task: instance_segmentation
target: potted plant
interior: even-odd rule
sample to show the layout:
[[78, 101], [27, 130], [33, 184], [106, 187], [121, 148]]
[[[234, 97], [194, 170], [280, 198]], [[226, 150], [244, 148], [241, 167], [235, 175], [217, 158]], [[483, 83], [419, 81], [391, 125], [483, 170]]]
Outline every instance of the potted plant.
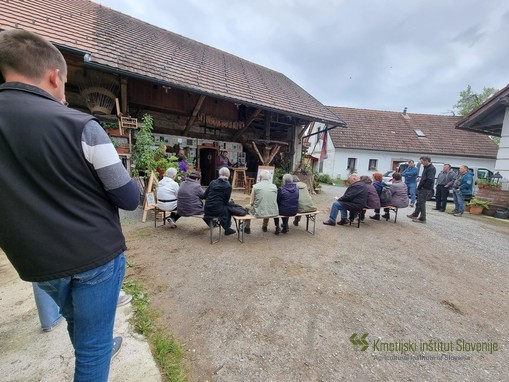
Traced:
[[482, 212], [484, 208], [489, 208], [489, 202], [484, 200], [473, 197], [467, 204], [470, 208], [470, 213], [473, 214], [480, 215]]

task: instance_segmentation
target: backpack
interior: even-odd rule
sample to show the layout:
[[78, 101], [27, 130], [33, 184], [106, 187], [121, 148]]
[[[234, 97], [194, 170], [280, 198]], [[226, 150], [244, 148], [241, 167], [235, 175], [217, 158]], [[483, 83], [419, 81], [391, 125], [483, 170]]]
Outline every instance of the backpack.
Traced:
[[392, 193], [389, 186], [384, 186], [382, 189], [380, 196], [380, 198], [381, 202], [390, 203], [390, 202], [392, 198]]

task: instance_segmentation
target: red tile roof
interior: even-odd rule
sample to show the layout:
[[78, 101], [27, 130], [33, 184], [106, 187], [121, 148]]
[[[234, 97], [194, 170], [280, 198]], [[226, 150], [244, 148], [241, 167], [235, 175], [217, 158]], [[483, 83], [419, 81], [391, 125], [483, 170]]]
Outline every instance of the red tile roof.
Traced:
[[85, 0], [26, 0], [22, 1], [4, 0], [0, 2], [0, 29], [20, 28], [36, 32], [58, 45], [63, 45], [90, 53], [93, 63], [166, 83], [171, 86], [231, 100], [255, 107], [282, 112], [309, 120], [343, 124], [341, 119], [291, 80], [282, 74], [201, 43], [154, 26], [98, 4]]
[[[406, 113], [406, 117], [400, 112], [383, 111], [337, 107], [329, 107], [336, 113], [342, 117], [348, 125], [348, 129], [336, 129], [330, 130], [331, 138], [336, 148], [362, 149], [384, 151], [409, 152], [458, 156], [467, 156], [483, 158], [496, 158], [498, 147], [488, 136], [466, 131], [455, 129], [455, 126], [463, 117]], [[419, 137], [414, 130], [421, 130], [426, 137]]]

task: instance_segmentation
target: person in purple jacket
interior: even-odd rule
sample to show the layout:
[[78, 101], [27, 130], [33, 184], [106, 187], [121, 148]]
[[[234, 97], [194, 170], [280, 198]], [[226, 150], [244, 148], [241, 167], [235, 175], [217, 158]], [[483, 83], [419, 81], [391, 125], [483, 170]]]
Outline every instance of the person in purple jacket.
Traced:
[[275, 228], [275, 234], [279, 236], [279, 233], [288, 233], [289, 229], [289, 225], [288, 224], [290, 216], [295, 216], [298, 211], [298, 207], [299, 193], [296, 185], [293, 181], [293, 176], [290, 174], [284, 174], [282, 180], [283, 185], [278, 190], [277, 197], [277, 201], [280, 215], [282, 215], [282, 230], [279, 226], [279, 218], [274, 218]]

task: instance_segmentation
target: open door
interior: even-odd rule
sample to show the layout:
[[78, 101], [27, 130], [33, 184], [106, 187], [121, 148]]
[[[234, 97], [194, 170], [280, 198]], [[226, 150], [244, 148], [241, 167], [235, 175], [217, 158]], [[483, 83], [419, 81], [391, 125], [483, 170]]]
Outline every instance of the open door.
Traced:
[[218, 154], [218, 148], [209, 146], [198, 146], [197, 151], [197, 155], [198, 171], [200, 171], [202, 177], [201, 180], [201, 184], [204, 186], [208, 186], [212, 180], [216, 179], [215, 165]]

